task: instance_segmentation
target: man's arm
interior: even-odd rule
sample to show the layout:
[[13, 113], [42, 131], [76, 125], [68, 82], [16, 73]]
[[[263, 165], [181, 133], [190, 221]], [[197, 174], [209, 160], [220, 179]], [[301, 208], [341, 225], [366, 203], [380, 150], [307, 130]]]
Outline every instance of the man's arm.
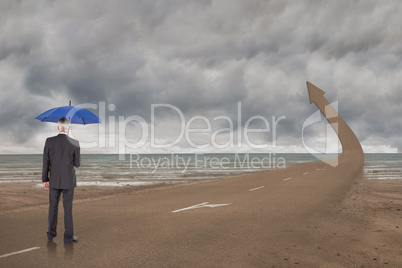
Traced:
[[49, 154], [48, 140], [46, 140], [43, 155], [43, 161], [42, 178], [42, 182], [48, 182], [49, 180], [50, 163]]
[[77, 140], [77, 145], [75, 150], [74, 152], [74, 156], [73, 165], [78, 168], [80, 165], [80, 150], [79, 143]]

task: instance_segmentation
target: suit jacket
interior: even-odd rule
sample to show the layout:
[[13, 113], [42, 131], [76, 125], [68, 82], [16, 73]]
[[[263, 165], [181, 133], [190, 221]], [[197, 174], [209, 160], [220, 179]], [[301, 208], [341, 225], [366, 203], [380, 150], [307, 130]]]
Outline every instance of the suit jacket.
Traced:
[[46, 182], [49, 181], [49, 187], [56, 189], [71, 189], [76, 187], [76, 178], [74, 166], [79, 168], [80, 164], [80, 149], [78, 141], [69, 137], [68, 135], [60, 134], [53, 137], [47, 138], [44, 149], [43, 158], [42, 182]]

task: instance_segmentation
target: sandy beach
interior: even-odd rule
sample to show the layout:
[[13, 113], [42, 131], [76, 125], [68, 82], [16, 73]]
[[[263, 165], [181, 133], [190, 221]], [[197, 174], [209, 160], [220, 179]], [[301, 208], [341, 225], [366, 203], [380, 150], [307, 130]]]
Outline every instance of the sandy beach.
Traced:
[[[46, 244], [47, 191], [32, 184], [1, 185], [1, 238], [8, 243], [1, 243], [0, 255], [35, 246], [40, 247], [38, 251], [0, 258], [0, 265], [19, 267], [35, 263], [47, 266], [50, 259], [73, 264], [79, 267], [116, 265], [120, 266], [169, 267], [285, 267], [289, 266], [312, 267], [398, 267], [402, 262], [401, 252], [402, 180], [368, 180], [364, 178], [342, 178], [342, 172], [346, 175], [343, 164], [336, 168], [321, 163], [310, 163], [279, 170], [249, 174], [242, 176], [188, 184], [114, 188], [100, 187], [77, 187], [74, 206], [75, 230], [81, 241], [72, 250], [64, 247], [58, 236], [54, 248]], [[185, 210], [175, 214], [171, 211], [208, 201], [212, 204], [228, 204], [225, 206]], [[62, 234], [63, 221], [61, 212], [59, 230]]]

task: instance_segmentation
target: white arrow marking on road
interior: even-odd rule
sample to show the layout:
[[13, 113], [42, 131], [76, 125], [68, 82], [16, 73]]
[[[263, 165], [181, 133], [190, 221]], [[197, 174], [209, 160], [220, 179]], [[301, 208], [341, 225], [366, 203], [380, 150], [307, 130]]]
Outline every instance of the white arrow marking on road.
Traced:
[[249, 191], [253, 191], [261, 189], [265, 187], [266, 186], [259, 186], [261, 187], [257, 187], [249, 190]]
[[0, 255], [0, 259], [3, 258], [14, 255], [27, 252], [38, 249], [40, 249], [40, 247], [34, 247], [30, 248], [22, 250], [15, 252], [10, 253], [2, 255]]
[[174, 213], [187, 210], [200, 208], [204, 207], [208, 207], [212, 208], [221, 206], [225, 206], [230, 205], [230, 203], [226, 204], [208, 204], [208, 202], [204, 202], [204, 203], [199, 204], [184, 208], [172, 211]]
[[292, 179], [292, 177], [290, 177], [285, 179], [282, 181], [286, 181]]
[[185, 208], [172, 211], [173, 213], [182, 211], [187, 210], [199, 208], [209, 203], [207, 202], [206, 202], [199, 204], [195, 205]]

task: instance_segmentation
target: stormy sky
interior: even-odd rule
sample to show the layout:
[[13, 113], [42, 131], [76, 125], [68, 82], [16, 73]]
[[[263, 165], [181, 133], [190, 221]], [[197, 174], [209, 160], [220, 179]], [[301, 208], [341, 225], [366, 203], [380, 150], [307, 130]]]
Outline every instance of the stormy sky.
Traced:
[[[103, 117], [103, 125], [73, 125], [71, 134], [80, 141], [84, 153], [115, 153], [123, 148], [128, 152], [306, 152], [302, 138], [304, 132], [304, 142], [320, 151], [336, 150], [337, 140], [333, 133], [328, 134], [325, 121], [312, 124], [303, 130], [303, 122], [318, 109], [310, 103], [305, 82], [309, 81], [324, 90], [329, 101], [338, 103], [339, 112], [356, 134], [366, 152], [399, 152], [402, 148], [402, 30], [402, 4], [399, 0], [381, 1], [368, 0], [360, 1], [341, 0], [333, 1], [261, 1], [255, 0], [179, 1], [21, 1], [8, 0], [0, 2], [0, 153], [41, 153], [46, 137], [57, 134], [56, 125], [32, 119], [49, 108], [67, 105], [69, 100]], [[246, 128], [265, 130], [260, 132], [251, 131], [245, 141], [244, 132]], [[183, 125], [194, 132], [183, 132]]]

